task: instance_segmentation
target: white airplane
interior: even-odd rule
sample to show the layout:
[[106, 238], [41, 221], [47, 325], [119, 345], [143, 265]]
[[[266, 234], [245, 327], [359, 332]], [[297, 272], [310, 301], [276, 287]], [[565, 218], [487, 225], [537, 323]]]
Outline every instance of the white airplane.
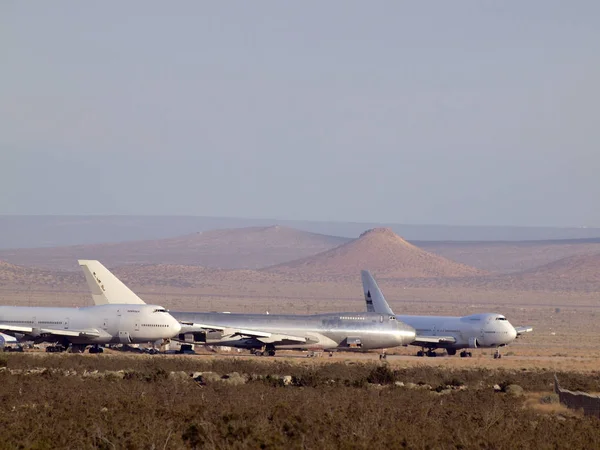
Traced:
[[[416, 331], [416, 339], [410, 344], [422, 348], [417, 352], [417, 356], [438, 356], [434, 351], [438, 348], [445, 349], [448, 355], [455, 355], [457, 351], [462, 349], [460, 357], [472, 357], [471, 351], [466, 350], [480, 347], [497, 348], [493, 358], [501, 358], [499, 348], [511, 343], [522, 334], [533, 331], [532, 327], [513, 327], [504, 315], [493, 313], [482, 313], [462, 317], [450, 316], [430, 316], [396, 315], [396, 319], [412, 326]], [[364, 295], [368, 311], [383, 314], [395, 315], [383, 295], [375, 280], [369, 271], [363, 270], [361, 273]]]
[[[393, 316], [376, 313], [344, 312], [314, 315], [236, 314], [224, 313], [172, 312], [173, 316], [182, 324], [182, 330], [176, 339], [188, 343], [208, 344], [250, 349], [259, 355], [265, 354], [274, 356], [277, 349], [346, 350], [369, 349], [382, 349], [408, 344], [415, 339], [415, 329], [398, 321]], [[95, 304], [100, 305], [119, 303], [144, 304], [142, 300], [99, 262], [95, 260], [79, 260], [84, 272], [94, 300]]]
[[179, 333], [181, 326], [163, 307], [154, 305], [113, 304], [78, 308], [56, 307], [34, 307], [0, 306], [0, 332], [11, 335], [18, 340], [28, 340], [36, 343], [47, 342], [61, 344], [49, 347], [48, 351], [61, 351], [70, 345], [73, 352], [78, 353], [83, 352], [88, 345], [92, 345], [91, 353], [101, 352], [98, 344], [119, 343], [143, 343], [171, 338]]

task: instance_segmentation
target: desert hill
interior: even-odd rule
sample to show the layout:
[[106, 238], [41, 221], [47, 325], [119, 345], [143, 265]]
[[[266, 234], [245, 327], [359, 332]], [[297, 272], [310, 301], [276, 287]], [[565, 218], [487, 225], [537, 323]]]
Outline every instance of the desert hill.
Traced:
[[239, 283], [276, 283], [279, 279], [278, 275], [245, 269], [219, 269], [196, 266], [192, 266], [168, 264], [153, 264], [151, 265], [132, 265], [119, 267], [112, 270], [117, 277], [129, 286], [142, 288], [150, 286], [157, 286], [183, 288], [205, 287], [213, 285], [220, 285], [224, 282]]
[[71, 288], [86, 282], [82, 273], [79, 278], [76, 273], [52, 271], [37, 268], [25, 267], [8, 263], [4, 261], [0, 261], [0, 288], [17, 288], [24, 291], [30, 288], [37, 288], [41, 287], [46, 288]]
[[345, 243], [349, 239], [301, 231], [283, 226], [270, 226], [206, 231], [173, 238], [115, 243], [44, 248], [0, 250], [0, 259], [16, 264], [40, 267], [56, 270], [78, 270], [77, 259], [98, 259], [108, 267], [137, 264], [195, 265], [218, 268], [233, 269], [251, 269], [268, 266], [316, 254]]
[[534, 289], [553, 291], [567, 291], [576, 290], [581, 291], [600, 292], [600, 253], [590, 255], [575, 255], [518, 273], [492, 277], [489, 284], [496, 288], [504, 289], [508, 288], [525, 290]]
[[302, 276], [332, 277], [347, 276], [357, 277], [362, 269], [369, 269], [382, 277], [395, 278], [412, 278], [467, 277], [483, 275], [485, 272], [447, 259], [427, 252], [409, 243], [397, 235], [390, 228], [375, 228], [365, 232], [356, 239], [340, 246], [317, 255], [273, 266], [263, 270], [270, 272]]
[[311, 221], [185, 216], [83, 215], [0, 215], [0, 249], [53, 247], [139, 240], [154, 240], [187, 235], [200, 231], [280, 225], [316, 233], [354, 238], [367, 229], [385, 226], [390, 227], [397, 233], [410, 241], [514, 241], [587, 238], [600, 237], [600, 228], [509, 227], [503, 226], [464, 226], [388, 224], [369, 222], [334, 222]]
[[498, 241], [494, 242], [476, 241], [471, 242], [463, 241], [412, 241], [416, 245], [425, 250], [455, 261], [475, 267], [486, 271], [500, 273], [514, 273], [529, 270], [571, 256], [600, 254], [600, 239], [595, 239], [543, 240], [533, 241]]

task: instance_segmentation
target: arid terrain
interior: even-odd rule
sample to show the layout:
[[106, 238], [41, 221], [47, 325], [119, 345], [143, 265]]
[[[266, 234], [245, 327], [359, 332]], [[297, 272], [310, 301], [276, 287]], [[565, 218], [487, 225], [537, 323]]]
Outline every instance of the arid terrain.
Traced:
[[161, 239], [60, 247], [0, 250], [0, 259], [17, 264], [47, 268], [54, 270], [77, 270], [77, 259], [98, 259], [108, 266], [119, 266], [133, 264], [161, 264], [196, 265], [227, 269], [243, 268], [254, 269], [289, 261], [295, 259], [316, 254], [347, 242], [347, 238], [317, 234], [280, 226], [233, 229], [213, 230], [169, 238]]
[[[299, 264], [301, 259], [310, 257], [353, 241], [352, 238], [309, 232], [284, 226], [272, 226], [210, 230], [160, 239], [127, 241], [65, 246], [47, 246], [36, 248], [0, 248], [0, 260], [19, 265], [32, 266], [54, 270], [77, 270], [76, 259], [97, 259], [112, 267], [135, 264], [156, 264], [193, 265], [226, 269], [257, 269], [269, 266], [290, 263]], [[391, 228], [387, 228], [396, 238], [396, 247], [402, 242], [406, 248], [413, 248], [413, 254], [423, 250], [430, 253], [483, 271], [497, 274], [514, 273], [535, 268], [567, 257], [600, 254], [600, 238], [523, 241], [437, 241], [407, 240], [397, 235]], [[367, 251], [375, 256], [369, 261], [363, 259], [362, 263], [383, 264], [373, 248]], [[386, 243], [380, 241], [376, 244], [382, 246]], [[80, 226], [87, 226], [84, 220]], [[333, 254], [340, 254], [340, 248]], [[346, 260], [343, 264], [352, 264]]]
[[518, 272], [535, 268], [567, 257], [600, 254], [600, 238], [592, 238], [588, 239], [554, 240], [483, 242], [465, 242], [413, 241], [415, 245], [441, 256], [494, 273], [503, 273]]
[[381, 363], [323, 358], [249, 358], [206, 356], [127, 355], [107, 353], [102, 355], [55, 355], [26, 353], [0, 356], [0, 374], [4, 407], [0, 413], [0, 436], [4, 447], [47, 448], [290, 448], [495, 448], [499, 449], [536, 448], [542, 443], [549, 448], [597, 448], [600, 443], [597, 418], [566, 407], [553, 391], [555, 373], [565, 387], [593, 392], [600, 389], [596, 373], [556, 369], [430, 367], [426, 365], [407, 366], [402, 363]]
[[[359, 311], [364, 309], [359, 270], [365, 267], [373, 272], [395, 313], [454, 315], [493, 311], [505, 314], [514, 325], [531, 325], [535, 330], [506, 349], [518, 364], [538, 364], [543, 360], [558, 366], [578, 365], [581, 369], [600, 366], [600, 351], [597, 322], [600, 317], [600, 256], [593, 251], [597, 243], [586, 241], [557, 244], [546, 242], [521, 244], [509, 243], [491, 245], [475, 259], [477, 263], [469, 266], [408, 242], [388, 229], [372, 229], [353, 240], [331, 237], [280, 227], [267, 227], [233, 230], [221, 230], [165, 240], [97, 245], [98, 251], [107, 261], [92, 251], [96, 246], [68, 247], [12, 251], [13, 258], [22, 257], [25, 264], [0, 263], [0, 304], [81, 306], [90, 304], [91, 300], [83, 275], [74, 262], [78, 258], [98, 258], [148, 302], [161, 304], [173, 310], [259, 312], [308, 314], [331, 311]], [[510, 273], [505, 270], [490, 270], [497, 261], [505, 257], [508, 244], [531, 256], [528, 263], [545, 260], [540, 266]], [[254, 267], [224, 269], [197, 263], [204, 258], [220, 262], [217, 266], [232, 267], [243, 265]], [[399, 354], [413, 354], [414, 348], [397, 350]], [[512, 250], [509, 257], [517, 258]], [[480, 354], [490, 356], [484, 349]]]

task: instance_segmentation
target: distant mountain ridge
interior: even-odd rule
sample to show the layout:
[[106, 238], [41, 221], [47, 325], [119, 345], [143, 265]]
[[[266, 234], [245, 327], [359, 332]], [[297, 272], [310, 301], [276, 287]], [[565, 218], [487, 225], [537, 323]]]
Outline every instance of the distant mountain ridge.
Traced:
[[98, 259], [108, 266], [119, 266], [135, 264], [160, 264], [193, 265], [227, 269], [255, 269], [312, 255], [345, 243], [349, 239], [303, 231], [281, 226], [269, 226], [231, 229], [213, 230], [159, 240], [73, 246], [29, 249], [0, 250], [0, 259], [16, 264], [40, 267], [55, 270], [78, 270], [77, 259]]
[[[372, 271], [377, 277], [397, 286], [450, 289], [470, 289], [500, 291], [530, 291], [564, 292], [575, 291], [600, 294], [600, 254], [571, 256], [539, 267], [512, 274], [488, 274], [420, 250], [389, 231], [374, 230], [351, 242], [314, 256], [260, 270], [234, 269], [230, 270], [175, 264], [134, 264], [113, 268], [113, 272], [127, 284], [144, 291], [163, 292], [170, 288], [182, 293], [189, 289], [208, 289], [216, 295], [261, 295], [257, 292], [267, 292], [272, 297], [284, 291], [288, 296], [290, 286], [297, 286], [307, 282], [324, 284], [337, 283], [342, 287], [350, 282], [360, 287], [359, 271], [366, 268]], [[88, 290], [82, 271], [68, 272], [20, 266], [0, 261], [0, 289], [16, 290], [25, 293], [30, 290], [77, 291], [86, 294]], [[358, 254], [362, 255], [360, 259], [354, 258]]]
[[0, 215], [0, 249], [50, 247], [122, 242], [134, 240], [155, 240], [190, 234], [194, 232], [228, 228], [263, 227], [280, 225], [315, 233], [351, 238], [355, 238], [366, 229], [381, 227], [387, 227], [410, 241], [510, 241], [591, 238], [600, 238], [600, 228], [571, 227], [469, 226], [433, 225], [427, 224], [419, 225], [367, 222], [328, 222], [292, 220], [231, 218], [184, 216], [60, 215], [59, 216], [45, 215], [26, 216], [12, 215]]

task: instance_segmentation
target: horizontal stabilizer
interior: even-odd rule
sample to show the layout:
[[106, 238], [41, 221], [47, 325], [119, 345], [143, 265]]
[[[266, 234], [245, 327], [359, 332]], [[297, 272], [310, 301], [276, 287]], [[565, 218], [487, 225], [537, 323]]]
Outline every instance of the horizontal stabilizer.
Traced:
[[517, 336], [519, 336], [525, 333], [532, 332], [533, 330], [534, 329], [530, 326], [522, 326], [520, 327], [515, 327], [516, 333], [517, 331]]

